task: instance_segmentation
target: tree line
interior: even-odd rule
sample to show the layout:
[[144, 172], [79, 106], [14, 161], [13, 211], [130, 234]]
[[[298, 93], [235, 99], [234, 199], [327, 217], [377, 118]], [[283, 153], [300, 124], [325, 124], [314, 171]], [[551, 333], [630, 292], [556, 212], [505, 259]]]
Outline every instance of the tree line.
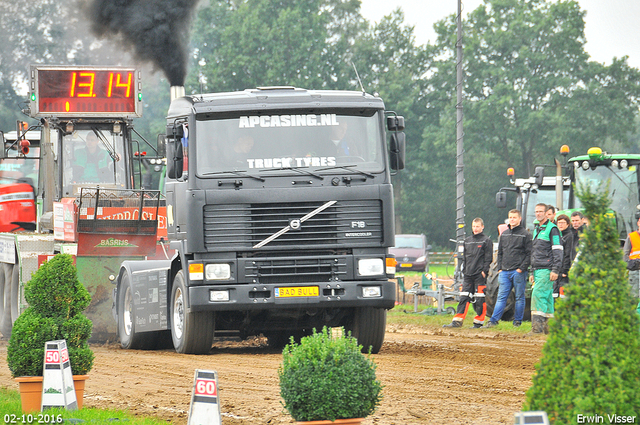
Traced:
[[[187, 93], [231, 91], [260, 86], [289, 85], [310, 89], [360, 90], [360, 81], [367, 92], [380, 94], [387, 108], [405, 116], [407, 140], [407, 168], [393, 177], [398, 233], [425, 233], [431, 244], [443, 248], [452, 247], [448, 240], [455, 237], [456, 98], [456, 21], [453, 13], [435, 23], [436, 39], [424, 45], [416, 43], [413, 27], [406, 24], [400, 8], [376, 23], [362, 18], [359, 0], [204, 0], [199, 3], [190, 24], [189, 64], [185, 85]], [[486, 0], [463, 21], [464, 81], [465, 206], [467, 234], [474, 216], [484, 218], [488, 235], [494, 237], [507, 212], [495, 208], [494, 195], [500, 187], [507, 185], [506, 168], [515, 167], [517, 177], [529, 177], [537, 164], [552, 164], [562, 144], [569, 145], [573, 154], [581, 154], [594, 145], [611, 152], [637, 151], [640, 73], [623, 58], [613, 58], [609, 66], [591, 60], [585, 49], [584, 12], [575, 1], [517, 0]], [[24, 91], [29, 63], [58, 64], [131, 65], [138, 62], [122, 37], [97, 38], [91, 31], [91, 17], [86, 16], [91, 0], [33, 0], [27, 9], [7, 0], [1, 0], [0, 22], [7, 36], [0, 46], [0, 130], [12, 130], [26, 103]], [[134, 124], [151, 142], [164, 128], [163, 118], [169, 104], [169, 83], [154, 67], [143, 63], [145, 115]]]

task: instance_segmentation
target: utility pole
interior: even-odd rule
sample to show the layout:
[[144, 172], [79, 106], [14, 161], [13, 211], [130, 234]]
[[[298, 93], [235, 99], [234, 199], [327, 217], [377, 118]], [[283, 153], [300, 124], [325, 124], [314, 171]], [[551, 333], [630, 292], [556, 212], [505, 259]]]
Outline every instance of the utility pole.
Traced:
[[456, 106], [457, 116], [456, 127], [457, 137], [456, 144], [457, 148], [456, 163], [456, 238], [457, 264], [454, 279], [454, 283], [456, 287], [462, 283], [461, 266], [461, 257], [463, 252], [465, 235], [464, 206], [464, 145], [462, 92], [463, 86], [463, 60], [462, 37], [462, 7], [461, 0], [458, 0], [457, 7], [457, 39], [456, 43], [457, 59], [456, 67], [457, 81], [456, 89], [457, 93], [457, 101]]

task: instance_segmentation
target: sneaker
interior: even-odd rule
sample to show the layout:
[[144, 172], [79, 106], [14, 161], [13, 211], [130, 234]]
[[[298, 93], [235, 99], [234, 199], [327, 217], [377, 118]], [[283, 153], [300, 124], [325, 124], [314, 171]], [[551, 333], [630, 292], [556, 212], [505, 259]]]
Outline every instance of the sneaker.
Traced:
[[444, 326], [442, 327], [449, 328], [457, 328], [462, 327], [462, 322], [460, 321], [453, 321], [449, 324], [442, 325]]
[[499, 324], [496, 322], [490, 321], [485, 327], [485, 328], [489, 328], [497, 326]]
[[520, 321], [514, 321], [513, 324], [514, 327], [518, 327], [521, 326], [522, 322]]
[[474, 323], [473, 326], [473, 328], [478, 329], [478, 328], [482, 328], [483, 326], [483, 324], [479, 323]]

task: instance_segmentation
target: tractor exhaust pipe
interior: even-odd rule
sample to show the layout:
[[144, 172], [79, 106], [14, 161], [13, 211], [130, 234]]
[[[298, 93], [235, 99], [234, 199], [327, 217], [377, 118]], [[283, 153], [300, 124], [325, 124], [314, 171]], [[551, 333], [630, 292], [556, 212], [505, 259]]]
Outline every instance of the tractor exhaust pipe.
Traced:
[[171, 85], [170, 90], [171, 101], [185, 96], [185, 90], [184, 86], [172, 86]]

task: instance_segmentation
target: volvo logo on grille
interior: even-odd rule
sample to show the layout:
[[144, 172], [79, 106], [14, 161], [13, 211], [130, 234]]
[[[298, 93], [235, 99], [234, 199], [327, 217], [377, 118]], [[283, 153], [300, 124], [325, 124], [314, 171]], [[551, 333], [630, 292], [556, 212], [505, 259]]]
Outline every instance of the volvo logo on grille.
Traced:
[[299, 219], [291, 219], [289, 223], [289, 227], [293, 230], [301, 230], [301, 220]]

